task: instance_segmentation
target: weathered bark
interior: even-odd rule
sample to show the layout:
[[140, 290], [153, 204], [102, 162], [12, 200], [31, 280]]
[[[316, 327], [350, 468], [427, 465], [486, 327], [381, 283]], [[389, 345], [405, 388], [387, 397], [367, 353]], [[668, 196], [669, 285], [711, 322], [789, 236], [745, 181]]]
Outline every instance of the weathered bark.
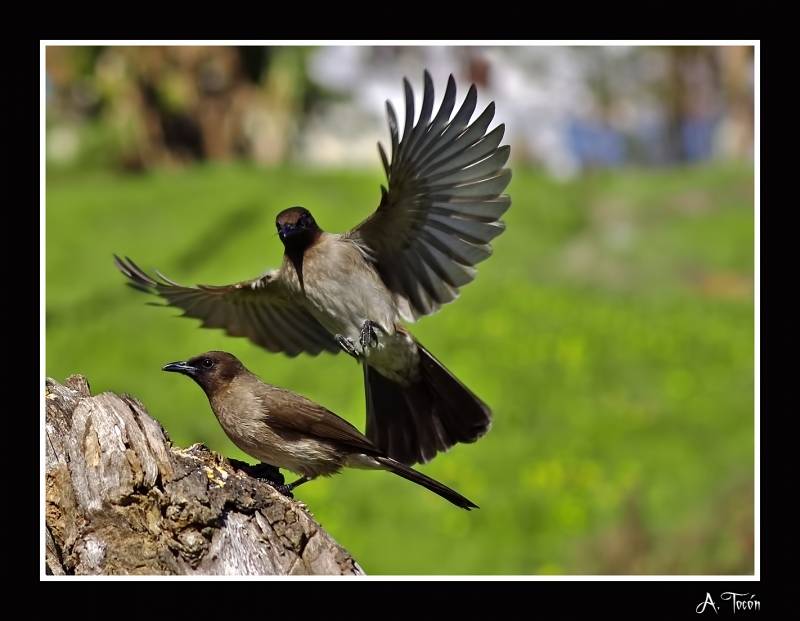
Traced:
[[278, 493], [266, 481], [251, 476], [252, 466], [222, 457], [199, 444], [183, 450], [172, 447], [164, 430], [137, 399], [108, 392], [92, 397], [85, 378], [73, 374], [63, 385], [46, 378], [46, 572], [58, 575], [71, 574], [297, 575], [316, 574], [358, 575], [363, 573], [352, 557], [315, 522], [302, 504]]

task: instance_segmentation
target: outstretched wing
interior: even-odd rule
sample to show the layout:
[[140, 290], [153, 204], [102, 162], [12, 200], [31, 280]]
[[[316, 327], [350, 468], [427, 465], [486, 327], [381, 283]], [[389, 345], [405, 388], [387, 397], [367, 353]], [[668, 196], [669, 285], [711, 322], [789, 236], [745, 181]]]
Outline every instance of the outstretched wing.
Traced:
[[246, 337], [256, 344], [272, 352], [283, 352], [292, 357], [304, 352], [317, 356], [323, 350], [338, 354], [340, 350], [333, 337], [309, 312], [294, 299], [291, 291], [277, 275], [276, 269], [259, 278], [224, 286], [199, 285], [195, 287], [187, 287], [174, 282], [157, 272], [158, 280], [148, 275], [128, 258], [124, 261], [114, 255], [114, 261], [119, 270], [132, 281], [130, 285], [138, 290], [157, 295], [166, 300], [167, 304], [184, 310], [183, 315], [200, 319], [203, 327], [224, 329], [229, 335]]
[[509, 196], [502, 194], [511, 179], [511, 171], [503, 167], [509, 158], [510, 146], [499, 146], [505, 129], [502, 124], [487, 134], [487, 129], [494, 115], [494, 102], [472, 123], [468, 124], [478, 101], [475, 86], [471, 86], [460, 109], [450, 121], [456, 97], [455, 80], [450, 76], [441, 107], [432, 121], [433, 85], [427, 70], [424, 75], [424, 93], [419, 121], [413, 127], [414, 99], [410, 84], [404, 79], [406, 115], [402, 141], [399, 140], [397, 116], [387, 100], [387, 112], [392, 144], [392, 162], [388, 162], [382, 144], [379, 149], [388, 180], [388, 190], [382, 187], [382, 201], [373, 214], [345, 235], [358, 242], [372, 258], [386, 285], [393, 293], [401, 315], [408, 322], [436, 312], [440, 306], [457, 298], [460, 288], [473, 280], [476, 273], [475, 265], [491, 256], [490, 241], [504, 231], [506, 225], [499, 219], [511, 204]]

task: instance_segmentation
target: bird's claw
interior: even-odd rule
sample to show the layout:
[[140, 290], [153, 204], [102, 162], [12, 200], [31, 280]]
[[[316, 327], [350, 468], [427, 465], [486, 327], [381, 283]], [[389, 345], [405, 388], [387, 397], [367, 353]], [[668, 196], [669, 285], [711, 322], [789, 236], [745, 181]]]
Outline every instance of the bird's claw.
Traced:
[[359, 355], [355, 346], [351, 340], [341, 334], [337, 334], [334, 338], [336, 342], [340, 345], [345, 352], [357, 360]]
[[283, 495], [291, 499], [294, 499], [292, 492], [293, 487], [287, 483], [283, 485], [278, 485], [274, 486], [274, 489]]
[[308, 476], [302, 476], [301, 478], [289, 484], [279, 485], [274, 487], [277, 491], [286, 496], [293, 499], [292, 491], [297, 487], [311, 480]]
[[373, 347], [377, 346], [379, 342], [376, 329], [384, 333], [386, 333], [380, 325], [368, 319], [362, 326], [360, 338], [360, 342], [362, 349], [366, 349], [368, 343]]

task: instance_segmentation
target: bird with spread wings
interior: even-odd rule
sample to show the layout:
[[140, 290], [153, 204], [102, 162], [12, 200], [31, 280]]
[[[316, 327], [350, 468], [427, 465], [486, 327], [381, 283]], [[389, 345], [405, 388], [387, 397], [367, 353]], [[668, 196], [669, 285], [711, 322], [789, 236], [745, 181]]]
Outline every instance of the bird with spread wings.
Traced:
[[131, 261], [114, 256], [115, 263], [137, 289], [157, 295], [189, 317], [200, 319], [203, 327], [224, 329], [229, 335], [246, 337], [266, 350], [290, 355], [346, 352], [362, 363], [365, 381], [367, 414], [366, 435], [383, 453], [404, 464], [424, 463], [458, 443], [473, 443], [491, 428], [492, 410], [453, 375], [414, 338], [402, 322], [414, 322], [458, 297], [460, 288], [475, 279], [476, 265], [492, 255], [491, 241], [506, 229], [501, 217], [511, 205], [510, 197], [504, 193], [512, 174], [506, 166], [511, 147], [500, 145], [505, 129], [503, 124], [487, 132], [496, 110], [493, 102], [470, 124], [477, 102], [477, 90], [473, 84], [455, 115], [456, 85], [451, 74], [438, 112], [433, 116], [433, 81], [426, 70], [421, 110], [415, 125], [414, 95], [408, 80], [404, 80], [406, 112], [401, 140], [396, 112], [387, 100], [387, 112], [391, 141], [391, 161], [379, 143], [379, 152], [388, 181], [376, 212], [352, 229], [342, 234], [323, 232], [307, 209], [293, 206], [277, 215], [276, 226], [285, 250], [282, 265], [256, 278], [224, 286], [183, 286], [159, 273], [153, 278]]

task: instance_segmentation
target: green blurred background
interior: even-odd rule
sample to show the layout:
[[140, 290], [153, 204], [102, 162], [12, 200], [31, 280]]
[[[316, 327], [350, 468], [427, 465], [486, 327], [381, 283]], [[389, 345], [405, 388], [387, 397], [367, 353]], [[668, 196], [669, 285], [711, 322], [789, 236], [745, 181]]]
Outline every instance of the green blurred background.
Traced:
[[[502, 123], [508, 107], [513, 174], [506, 232], [493, 243], [495, 251], [457, 301], [411, 327], [422, 343], [495, 410], [492, 432], [473, 445], [460, 445], [420, 469], [477, 502], [481, 510], [462, 512], [430, 492], [384, 472], [351, 471], [305, 485], [296, 492], [327, 531], [351, 552], [368, 574], [752, 574], [754, 570], [754, 176], [752, 142], [752, 48], [628, 48], [624, 53], [595, 48], [432, 48], [364, 48], [351, 83], [365, 84], [388, 63], [418, 83], [424, 63], [455, 74], [461, 99], [470, 80], [491, 91]], [[138, 397], [179, 447], [201, 442], [229, 457], [251, 461], [225, 438], [201, 390], [188, 379], [159, 371], [164, 364], [213, 349], [230, 350], [265, 381], [303, 393], [364, 429], [363, 375], [351, 358], [326, 354], [289, 359], [179, 317], [177, 309], [146, 306], [157, 299], [127, 288], [110, 255], [129, 256], [147, 271], [156, 268], [182, 284], [224, 284], [256, 276], [280, 263], [282, 247], [274, 232], [274, 216], [288, 205], [307, 205], [325, 230], [344, 231], [376, 208], [383, 179], [372, 134], [362, 132], [374, 160], [366, 167], [347, 157], [347, 140], [321, 155], [311, 148], [332, 112], [359, 99], [324, 85], [325, 55], [345, 54], [334, 48], [51, 48], [47, 49], [46, 260], [46, 374], [61, 382], [74, 372], [86, 375], [94, 394], [108, 390]], [[586, 66], [586, 90], [598, 104], [588, 117], [575, 107], [567, 124], [556, 118], [571, 165], [549, 159], [548, 143], [526, 124], [525, 99], [503, 100], [502, 67], [515, 67], [535, 85], [545, 79], [536, 67], [560, 53]], [[618, 110], [627, 105], [660, 111], [662, 131], [648, 134]], [[650, 53], [667, 69], [631, 86], [610, 77], [635, 70]], [[354, 127], [378, 127], [378, 138], [387, 142], [381, 107]], [[402, 115], [400, 78], [392, 79], [391, 99]], [[698, 104], [698, 74], [711, 84]], [[558, 109], [572, 109], [569, 92]]]

